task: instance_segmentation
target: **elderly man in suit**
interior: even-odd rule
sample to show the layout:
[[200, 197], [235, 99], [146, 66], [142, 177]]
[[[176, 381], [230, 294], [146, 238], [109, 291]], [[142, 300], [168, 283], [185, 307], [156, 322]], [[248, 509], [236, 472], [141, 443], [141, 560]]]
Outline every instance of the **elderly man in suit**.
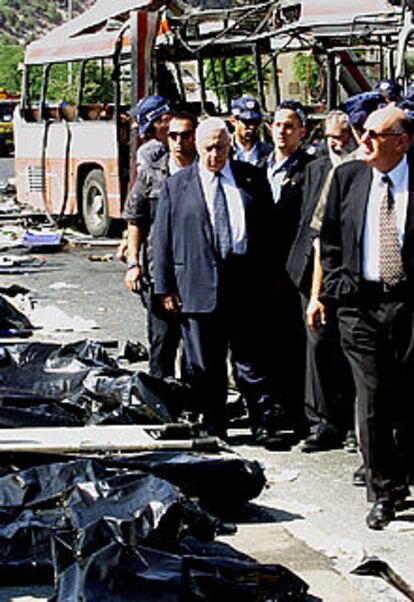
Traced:
[[237, 374], [237, 381], [248, 406], [253, 432], [260, 443], [266, 438], [271, 412], [271, 402], [261, 360], [264, 349], [264, 328], [260, 321], [265, 310], [266, 261], [270, 260], [267, 248], [270, 205], [270, 191], [260, 178], [260, 171], [248, 164], [229, 160], [230, 136], [223, 120], [211, 117], [199, 125], [196, 132], [196, 144], [199, 156], [199, 162], [167, 179], [161, 191], [154, 228], [155, 292], [160, 295], [167, 311], [180, 313], [186, 361], [187, 375], [203, 414], [206, 429], [210, 434], [226, 436], [225, 406], [227, 395], [227, 349], [229, 345]]
[[409, 493], [408, 486], [409, 427], [412, 416], [412, 397], [414, 366], [414, 169], [406, 158], [413, 131], [413, 123], [400, 108], [390, 106], [373, 112], [367, 119], [363, 137], [364, 161], [354, 161], [338, 167], [334, 173], [321, 232], [321, 255], [325, 278], [324, 303], [335, 302], [343, 346], [351, 365], [356, 383], [360, 442], [366, 472], [368, 500], [374, 504], [367, 517], [368, 528], [381, 530], [391, 521]]

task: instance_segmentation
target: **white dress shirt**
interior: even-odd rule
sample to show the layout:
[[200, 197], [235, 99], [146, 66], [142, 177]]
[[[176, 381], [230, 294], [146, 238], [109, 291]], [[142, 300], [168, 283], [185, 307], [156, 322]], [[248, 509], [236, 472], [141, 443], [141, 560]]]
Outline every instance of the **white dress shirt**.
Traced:
[[398, 235], [401, 248], [403, 243], [407, 215], [408, 199], [409, 173], [406, 155], [395, 168], [386, 174], [380, 172], [374, 168], [370, 192], [367, 206], [363, 236], [363, 251], [362, 274], [364, 279], [372, 281], [380, 281], [379, 266], [380, 215], [380, 205], [384, 188], [384, 184], [382, 178], [386, 175], [391, 179], [391, 186], [390, 190], [395, 202]]
[[173, 175], [182, 169], [183, 169], [174, 159], [171, 153], [170, 154], [168, 160], [169, 175]]
[[[228, 160], [221, 172], [222, 177], [221, 181], [226, 199], [229, 217], [232, 245], [232, 252], [236, 254], [245, 254], [247, 246], [245, 211], [240, 192], [236, 184], [230, 165]], [[218, 178], [214, 173], [208, 170], [199, 162], [199, 173], [203, 192], [212, 226], [214, 231], [214, 200], [218, 183]]]

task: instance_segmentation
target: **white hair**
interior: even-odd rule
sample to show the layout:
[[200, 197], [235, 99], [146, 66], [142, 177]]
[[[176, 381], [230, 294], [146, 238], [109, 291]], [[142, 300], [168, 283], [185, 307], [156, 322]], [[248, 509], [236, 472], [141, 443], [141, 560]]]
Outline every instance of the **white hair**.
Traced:
[[341, 125], [340, 126], [349, 130], [350, 128], [349, 120], [348, 115], [344, 112], [340, 110], [335, 109], [335, 110], [330, 111], [326, 117], [325, 122], [325, 129], [328, 130], [329, 126], [333, 127], [337, 124]]
[[196, 144], [199, 148], [201, 146], [204, 140], [214, 132], [218, 131], [220, 132], [224, 131], [226, 134], [229, 141], [231, 139], [230, 135], [225, 121], [218, 117], [210, 117], [202, 121], [201, 121], [196, 130]]

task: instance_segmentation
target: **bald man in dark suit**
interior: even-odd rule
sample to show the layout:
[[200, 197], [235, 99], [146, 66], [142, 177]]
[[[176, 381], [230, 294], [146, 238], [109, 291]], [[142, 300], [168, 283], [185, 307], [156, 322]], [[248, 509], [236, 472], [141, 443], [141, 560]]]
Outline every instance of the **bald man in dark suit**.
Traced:
[[362, 140], [365, 162], [357, 161], [338, 167], [334, 174], [321, 232], [321, 257], [325, 276], [323, 302], [336, 304], [343, 348], [351, 364], [356, 385], [360, 444], [366, 472], [368, 500], [374, 503], [366, 519], [370, 529], [382, 529], [394, 518], [409, 493], [408, 476], [412, 420], [412, 393], [414, 381], [414, 168], [407, 156], [413, 133], [413, 123], [401, 109], [390, 106], [373, 112], [367, 119]]

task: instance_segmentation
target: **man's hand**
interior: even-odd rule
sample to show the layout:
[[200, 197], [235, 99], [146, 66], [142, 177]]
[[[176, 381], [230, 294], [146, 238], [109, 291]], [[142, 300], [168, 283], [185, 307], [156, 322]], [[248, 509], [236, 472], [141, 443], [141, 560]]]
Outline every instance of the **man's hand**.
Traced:
[[140, 267], [136, 266], [127, 270], [125, 278], [125, 284], [129, 291], [133, 292], [137, 292], [140, 290], [141, 286], [142, 272]]
[[162, 302], [163, 306], [167, 312], [173, 313], [177, 313], [180, 311], [181, 305], [180, 299], [177, 293], [171, 293], [170, 294], [164, 295], [162, 297]]
[[321, 303], [317, 297], [311, 297], [308, 305], [306, 311], [306, 316], [307, 324], [311, 331], [315, 334], [318, 332], [320, 325], [326, 325], [326, 313], [325, 306]]

